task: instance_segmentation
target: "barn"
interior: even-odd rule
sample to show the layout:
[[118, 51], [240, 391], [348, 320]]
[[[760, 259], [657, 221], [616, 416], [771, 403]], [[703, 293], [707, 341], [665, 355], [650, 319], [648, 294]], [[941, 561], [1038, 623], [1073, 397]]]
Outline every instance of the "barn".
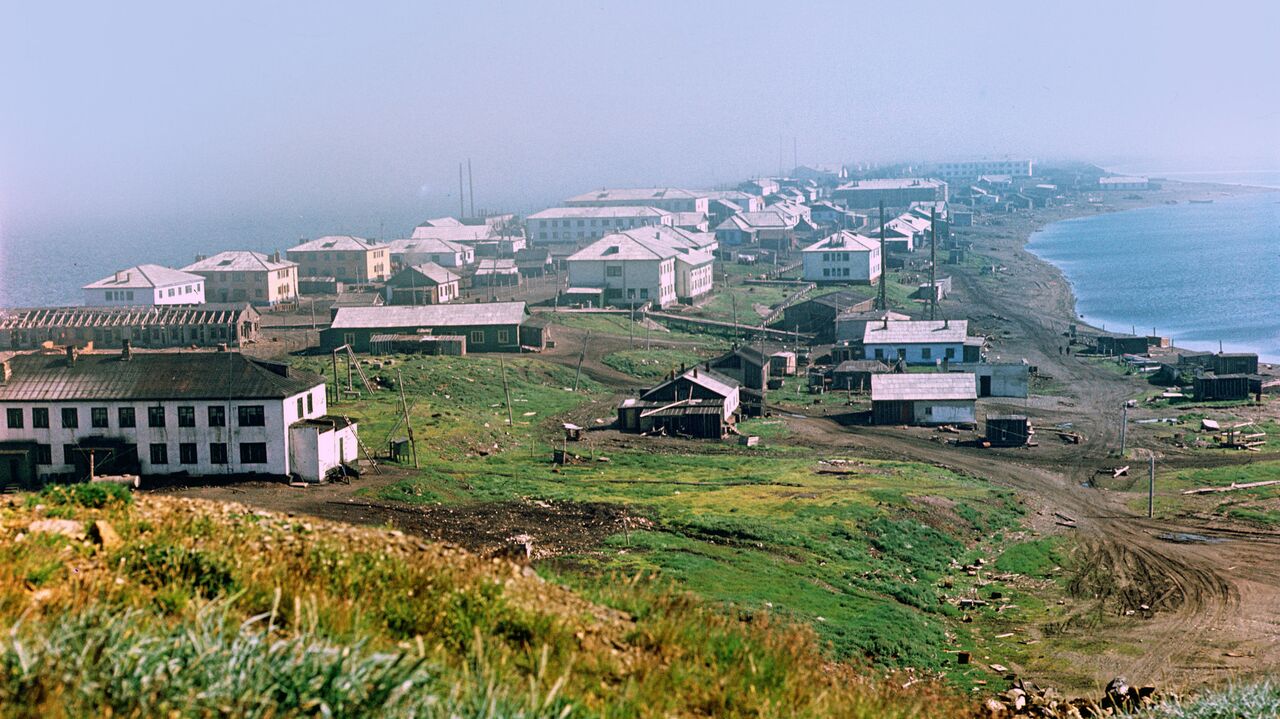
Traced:
[[972, 373], [912, 373], [908, 374], [874, 374], [871, 379], [872, 407], [872, 420], [875, 425], [898, 424], [923, 425], [962, 424], [976, 424], [976, 379]]

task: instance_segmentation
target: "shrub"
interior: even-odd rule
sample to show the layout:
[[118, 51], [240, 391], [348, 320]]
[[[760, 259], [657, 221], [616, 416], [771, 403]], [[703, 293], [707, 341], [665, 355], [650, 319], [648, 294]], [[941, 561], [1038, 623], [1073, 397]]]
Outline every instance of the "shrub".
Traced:
[[144, 583], [156, 589], [164, 589], [176, 585], [208, 599], [235, 591], [238, 585], [229, 562], [206, 551], [162, 543], [145, 543], [126, 548], [123, 554], [124, 568]]
[[127, 505], [132, 502], [132, 496], [128, 488], [117, 484], [105, 482], [93, 482], [65, 485], [49, 485], [38, 494], [30, 498], [29, 502], [57, 506], [74, 506], [97, 509]]

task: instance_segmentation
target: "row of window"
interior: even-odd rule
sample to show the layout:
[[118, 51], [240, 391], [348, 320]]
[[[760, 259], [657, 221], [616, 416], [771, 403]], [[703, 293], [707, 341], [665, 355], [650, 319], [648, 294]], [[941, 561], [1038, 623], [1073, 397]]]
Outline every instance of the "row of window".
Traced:
[[[615, 218], [611, 221], [606, 219], [589, 219], [590, 227], [596, 227], [600, 226], [607, 227], [629, 228], [651, 224], [651, 220], [632, 218]], [[552, 227], [573, 227], [575, 221], [570, 219], [554, 220], [539, 220], [539, 228]], [[576, 219], [576, 227], [586, 227], [588, 221], [583, 219]]]
[[134, 300], [134, 292], [131, 290], [107, 290], [105, 293], [105, 301], [130, 301]]
[[[267, 444], [259, 442], [245, 442], [238, 445], [241, 464], [267, 464]], [[178, 443], [178, 464], [194, 465], [199, 463], [198, 448], [197, 443]], [[150, 465], [166, 465], [170, 463], [169, 445], [164, 443], [153, 443], [149, 445]], [[224, 443], [209, 443], [208, 448], [209, 464], [224, 465], [228, 463], [228, 445]], [[65, 444], [63, 448], [63, 464], [76, 465], [77, 459], [84, 460], [85, 450], [74, 444]], [[38, 443], [35, 447], [35, 462], [39, 465], [52, 465], [52, 445]]]
[[[933, 359], [932, 351], [932, 347], [923, 347], [921, 350], [921, 358], [926, 360]], [[886, 354], [884, 348], [875, 348], [874, 353], [874, 359], [886, 359]], [[954, 348], [946, 348], [944, 354], [946, 359], [950, 360], [956, 358], [956, 353]], [[896, 348], [896, 354], [898, 359], [906, 359], [906, 348]]]
[[197, 286], [193, 285], [187, 285], [182, 287], [170, 288], [167, 291], [167, 297], [173, 297], [179, 295], [193, 294], [198, 290]]
[[[263, 405], [244, 405], [236, 407], [238, 427], [265, 426], [265, 413]], [[121, 428], [133, 428], [137, 426], [136, 407], [122, 406], [117, 409], [117, 426]], [[226, 427], [226, 406], [210, 405], [207, 409], [207, 427]], [[60, 410], [61, 427], [73, 429], [80, 427], [80, 409], [75, 407], [65, 407]], [[89, 411], [91, 428], [108, 428], [110, 424], [108, 407], [92, 407]], [[31, 427], [45, 429], [50, 428], [50, 417], [49, 408], [34, 406], [31, 410]], [[147, 407], [147, 427], [165, 427], [167, 422], [165, 406]], [[179, 427], [196, 427], [195, 406], [177, 406], [177, 422]], [[20, 430], [25, 424], [25, 413], [22, 407], [5, 409], [7, 428]], [[308, 393], [305, 405], [309, 413], [312, 409], [312, 397]], [[303, 415], [303, 397], [298, 399], [298, 414]]]
[[823, 267], [823, 277], [851, 277], [851, 271], [849, 267], [839, 268], [829, 268]]

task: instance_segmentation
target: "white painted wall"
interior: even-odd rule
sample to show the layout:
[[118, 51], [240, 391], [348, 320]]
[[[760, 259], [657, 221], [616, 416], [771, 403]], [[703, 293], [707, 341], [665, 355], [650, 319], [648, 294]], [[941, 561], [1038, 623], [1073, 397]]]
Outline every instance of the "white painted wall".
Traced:
[[803, 253], [804, 280], [816, 282], [846, 282], [873, 283], [880, 277], [881, 271], [880, 249], [863, 250], [849, 248], [817, 251]]
[[90, 306], [134, 306], [157, 305], [188, 305], [205, 303], [205, 283], [203, 278], [178, 284], [155, 288], [116, 289], [102, 288], [84, 289], [85, 305]]
[[976, 423], [975, 403], [971, 400], [933, 400], [931, 401], [917, 401], [913, 403], [914, 421], [919, 424], [933, 424]]
[[964, 356], [962, 343], [947, 343], [891, 344], [871, 343], [864, 346], [864, 359], [877, 359], [894, 360], [899, 357], [899, 350], [905, 351], [906, 363], [914, 365], [933, 365], [937, 361], [945, 358], [952, 362], [961, 361]]
[[[624, 297], [630, 297], [633, 291], [635, 302], [652, 301], [662, 308], [677, 302], [675, 262], [674, 257], [662, 260], [651, 259], [643, 260], [568, 260], [569, 286], [614, 289], [624, 292]], [[609, 276], [608, 267], [621, 267], [621, 275]]]

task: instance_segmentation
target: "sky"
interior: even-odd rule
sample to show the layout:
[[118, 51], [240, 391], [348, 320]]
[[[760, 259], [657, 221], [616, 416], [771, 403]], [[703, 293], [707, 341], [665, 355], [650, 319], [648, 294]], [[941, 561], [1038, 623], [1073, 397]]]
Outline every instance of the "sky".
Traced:
[[1108, 166], [1219, 170], [1280, 169], [1279, 3], [1003, 2], [449, 2], [33, 2], [0, 0], [0, 237], [13, 238], [65, 223], [83, 227], [147, 217], [171, 222], [306, 216], [331, 222], [335, 229], [458, 212], [457, 163], [472, 161], [477, 209], [533, 211], [572, 194], [609, 185], [715, 185], [775, 171], [782, 165], [1022, 156], [1089, 160]]

